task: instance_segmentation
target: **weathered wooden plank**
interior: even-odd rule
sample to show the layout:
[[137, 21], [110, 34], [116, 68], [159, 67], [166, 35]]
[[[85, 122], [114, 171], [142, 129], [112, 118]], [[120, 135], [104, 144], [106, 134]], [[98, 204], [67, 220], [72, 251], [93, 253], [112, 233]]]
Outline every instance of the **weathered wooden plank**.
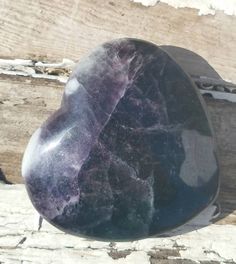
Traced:
[[208, 100], [207, 104], [213, 124], [218, 147], [219, 160], [221, 167], [221, 187], [220, 191], [219, 200], [222, 210], [221, 219], [222, 224], [229, 222], [236, 224], [236, 198], [235, 194], [236, 190], [236, 103], [229, 103], [225, 101], [221, 100], [216, 101], [212, 100]]
[[15, 183], [21, 182], [20, 171], [23, 150], [24, 150], [27, 141], [37, 126], [59, 107], [60, 102], [63, 90], [62, 88], [62, 84], [55, 82], [40, 79], [36, 79], [21, 77], [13, 77], [1, 76], [0, 81], [0, 121], [1, 125], [0, 134], [0, 166], [4, 175], [11, 181]]
[[[64, 85], [59, 82], [26, 77], [17, 77], [2, 75], [0, 78], [0, 121], [1, 125], [0, 134], [0, 167], [3, 173], [9, 181], [16, 183], [22, 182], [20, 168], [23, 152], [30, 137], [34, 130], [54, 111], [59, 107]], [[220, 223], [225, 224], [225, 223], [236, 224], [236, 199], [235, 195], [236, 187], [235, 175], [236, 167], [236, 104], [220, 100], [206, 99], [207, 104], [215, 130], [216, 137], [219, 151], [219, 158], [221, 166], [222, 186], [220, 194], [220, 203], [222, 207], [222, 211]]]
[[44, 0], [38, 1], [22, 0], [16, 1], [4, 0], [0, 0], [0, 57], [17, 58], [31, 58], [51, 60], [61, 60], [61, 58], [68, 58], [76, 60], [98, 44], [113, 38], [122, 37], [136, 37], [152, 41], [158, 44], [165, 44], [183, 47], [193, 51], [206, 59], [224, 79], [230, 80], [236, 84], [236, 74], [235, 70], [236, 60], [235, 52], [236, 48], [236, 17], [232, 16], [228, 16], [220, 12], [213, 16], [198, 16], [198, 11], [193, 9], [177, 9], [162, 3], [160, 3], [154, 7], [147, 8], [126, 0], [115, 1], [107, 0], [102, 1], [98, 0], [61, 1], [55, 0], [50, 1]]
[[46, 264], [57, 263], [69, 263], [94, 264], [98, 263], [111, 264], [126, 264], [131, 263], [154, 264], [206, 264], [235, 263], [236, 259], [236, 225], [223, 225], [211, 224], [207, 221], [212, 213], [212, 206], [206, 210], [196, 218], [184, 226], [164, 237], [146, 239], [132, 242], [122, 242], [116, 243], [102, 242], [80, 238], [63, 233], [44, 221], [40, 231], [37, 231], [37, 215], [30, 202], [27, 196], [23, 185], [6, 185], [0, 184], [0, 262], [9, 264], [16, 263], [35, 263], [33, 264], [41, 263]]

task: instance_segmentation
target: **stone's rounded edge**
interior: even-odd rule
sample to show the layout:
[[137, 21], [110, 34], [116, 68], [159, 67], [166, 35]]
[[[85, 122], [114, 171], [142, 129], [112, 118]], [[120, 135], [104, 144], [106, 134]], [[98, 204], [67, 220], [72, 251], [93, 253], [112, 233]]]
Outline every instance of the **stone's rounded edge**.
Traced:
[[[205, 206], [201, 208], [198, 213], [194, 214], [187, 220], [182, 224], [174, 226], [170, 228], [168, 228], [160, 232], [153, 235], [145, 236], [141, 236], [136, 238], [118, 239], [107, 239], [95, 236], [89, 236], [78, 232], [74, 232], [68, 229], [65, 229], [51, 221], [51, 220], [46, 218], [40, 214], [43, 219], [44, 219], [53, 226], [66, 233], [74, 236], [78, 236], [85, 239], [89, 239], [91, 240], [93, 239], [100, 242], [122, 242], [124, 243], [129, 242], [133, 242], [149, 238], [156, 238], [167, 235], [171, 232], [173, 234], [176, 230], [177, 232], [180, 227], [183, 227], [188, 224], [198, 216], [201, 212], [214, 204], [217, 200], [219, 192], [219, 188], [218, 187], [215, 197]], [[183, 234], [185, 232], [183, 228], [182, 230]], [[31, 202], [34, 202], [31, 200], [30, 198]], [[185, 231], [188, 232], [188, 231], [189, 230]]]
[[[176, 63], [176, 67], [178, 67], [186, 76], [194, 89], [197, 96], [204, 110], [205, 116], [208, 122], [209, 127], [211, 131], [212, 136], [214, 143], [214, 154], [218, 171], [217, 176], [217, 190], [216, 190], [214, 198], [210, 201], [209, 201], [208, 205], [207, 205], [200, 210], [199, 213], [209, 206], [210, 206], [217, 200], [219, 195], [221, 182], [220, 175], [220, 165], [218, 155], [218, 151], [217, 146], [215, 133], [212, 122], [210, 118], [210, 114], [208, 110], [207, 106], [199, 90], [194, 82], [191, 77], [175, 59], [170, 53], [160, 47], [159, 48], [164, 52]], [[199, 214], [197, 214], [193, 216], [185, 223], [187, 223], [197, 216]]]
[[[197, 217], [202, 211], [211, 206], [217, 201], [219, 193], [219, 185], [218, 183], [218, 188], [216, 193], [213, 199], [205, 206], [200, 209], [198, 213], [191, 215], [188, 220], [187, 220], [182, 224], [171, 227], [164, 230], [155, 234], [147, 236], [142, 236], [135, 238], [116, 239], [115, 237], [114, 239], [108, 238], [110, 239], [103, 238], [96, 236], [91, 236], [78, 232], [74, 232], [68, 229], [66, 229], [56, 224], [50, 219], [49, 219], [41, 214], [36, 208], [34, 204], [34, 201], [30, 195], [26, 184], [25, 184], [27, 192], [31, 202], [41, 217], [53, 226], [57, 228], [61, 231], [67, 234], [74, 236], [78, 236], [85, 239], [94, 240], [101, 242], [115, 242], [120, 243], [133, 242], [149, 238], [156, 238], [161, 237], [167, 235], [167, 237], [171, 231], [171, 234], [175, 233], [180, 227], [183, 227], [189, 223]], [[182, 232], [185, 233], [184, 229], [181, 229]]]
[[[188, 77], [189, 81], [192, 85], [193, 86], [197, 96], [204, 110], [205, 115], [211, 130], [212, 136], [214, 143], [214, 154], [218, 171], [217, 176], [217, 189], [214, 198], [213, 197], [212, 201], [209, 201], [209, 204], [202, 208], [200, 212], [209, 206], [211, 206], [217, 199], [219, 195], [221, 182], [220, 175], [220, 166], [218, 152], [215, 133], [212, 122], [210, 118], [210, 114], [208, 110], [207, 106], [199, 90], [189, 74], [187, 73], [169, 52], [159, 47], [164, 52], [174, 61], [175, 61], [177, 67]], [[186, 222], [187, 223], [197, 216], [197, 214], [193, 216]]]
[[[174, 62], [175, 60], [176, 65], [185, 75], [189, 80], [189, 81], [192, 85], [193, 86], [197, 96], [204, 110], [204, 112], [206, 115], [207, 121], [208, 119], [208, 123], [210, 126], [211, 132], [213, 136], [214, 140], [215, 140], [214, 130], [213, 127], [212, 123], [210, 119], [210, 114], [207, 107], [202, 95], [197, 87], [195, 83], [191, 77], [188, 72], [186, 72], [183, 68], [170, 53], [162, 48], [163, 47], [158, 46], [161, 50], [167, 54]], [[216, 147], [216, 144], [215, 145]]]
[[[208, 205], [207, 205], [200, 210], [199, 213], [209, 206], [211, 206], [217, 199], [219, 195], [221, 182], [220, 177], [220, 167], [218, 155], [218, 151], [216, 142], [216, 138], [215, 133], [212, 122], [210, 118], [210, 114], [208, 110], [207, 106], [199, 90], [194, 82], [191, 77], [175, 59], [171, 54], [160, 47], [159, 47], [162, 51], [166, 53], [174, 62], [175, 60], [176, 65], [186, 76], [194, 89], [197, 96], [204, 110], [205, 116], [208, 122], [214, 142], [214, 154], [218, 171], [217, 176], [217, 189], [214, 198], [210, 201], [209, 201]], [[187, 223], [197, 216], [199, 214], [197, 214], [193, 216], [185, 223]]]
[[35, 150], [38, 138], [39, 138], [41, 128], [38, 128], [33, 134], [30, 139], [25, 150], [22, 160], [21, 173], [23, 178], [27, 177], [29, 170], [30, 165], [32, 161], [31, 159]]
[[[116, 41], [130, 41], [146, 43], [160, 49], [166, 54], [174, 61], [175, 61], [176, 66], [180, 68], [183, 73], [185, 74], [188, 79], [188, 81], [192, 83], [192, 85], [195, 89], [197, 95], [197, 90], [194, 84], [189, 76], [178, 64], [168, 53], [159, 47], [154, 43], [149, 42], [144, 40], [141, 40], [133, 38], [121, 38], [116, 40], [106, 42], [100, 46], [104, 45], [109, 44]], [[80, 235], [81, 237], [88, 238], [92, 239], [91, 238], [102, 241], [108, 241], [108, 240], [104, 239], [101, 239], [98, 237], [87, 236], [79, 233], [73, 232], [67, 229], [66, 230], [64, 229], [60, 226], [54, 223], [53, 222], [53, 221], [49, 219], [44, 216], [41, 216], [53, 225], [63, 231], [69, 233], [73, 235]], [[214, 198], [205, 206], [198, 212], [188, 218], [190, 219], [185, 222], [185, 223], [189, 222], [192, 219], [197, 215], [203, 210], [214, 202], [217, 197], [219, 189], [219, 180], [218, 182], [218, 189], [216, 194]], [[164, 230], [163, 231], [149, 237], [154, 237], [159, 236], [168, 232], [173, 229], [178, 227], [183, 224], [184, 223], [182, 223], [168, 229]], [[109, 240], [110, 241], [131, 241], [132, 239], [113, 239], [115, 240], [110, 239]], [[204, 113], [206, 113], [206, 107], [203, 102], [202, 106], [204, 110]], [[142, 239], [147, 237], [145, 236], [142, 237], [133, 239], [134, 240], [137, 240]], [[202, 104], [202, 99], [199, 95], [197, 96], [200, 101]], [[208, 124], [211, 124], [208, 117]], [[96, 48], [93, 50], [96, 51]], [[207, 113], [206, 116], [207, 118]]]
[[172, 228], [164, 230], [156, 235], [152, 236], [152, 237], [156, 237], [167, 234], [170, 232], [174, 232], [180, 227], [186, 225], [196, 218], [200, 213], [206, 209], [214, 204], [217, 200], [219, 192], [219, 183], [218, 186], [217, 191], [214, 197], [209, 202], [207, 205], [202, 207], [199, 211], [199, 212], [196, 213], [191, 216], [190, 216], [188, 220], [186, 220], [186, 222], [180, 225], [177, 225]]

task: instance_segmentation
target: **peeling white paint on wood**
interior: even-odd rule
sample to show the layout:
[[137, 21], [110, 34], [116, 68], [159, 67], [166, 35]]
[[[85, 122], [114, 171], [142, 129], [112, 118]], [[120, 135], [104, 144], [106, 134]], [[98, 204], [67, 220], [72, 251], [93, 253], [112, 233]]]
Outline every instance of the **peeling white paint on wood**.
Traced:
[[215, 91], [203, 90], [201, 88], [200, 93], [204, 95], [205, 94], [209, 94], [215, 99], [225, 100], [236, 103], [236, 94], [234, 94], [228, 93]]
[[173, 263], [173, 259], [186, 260], [192, 260], [191, 264], [198, 263], [202, 261], [216, 261], [216, 263], [231, 263], [236, 260], [236, 225], [225, 225], [209, 224], [209, 219], [215, 211], [215, 207], [211, 206], [196, 218], [184, 226], [176, 230], [165, 237], [159, 238], [152, 238], [130, 242], [121, 242], [115, 243], [95, 241], [65, 234], [44, 221], [41, 230], [37, 232], [38, 215], [30, 202], [23, 185], [10, 185], [0, 184], [0, 262], [7, 263], [68, 263], [93, 264], [102, 263], [106, 264], [118, 263], [138, 263], [142, 264], [157, 263]]
[[[72, 71], [76, 64], [77, 63], [73, 61], [65, 58], [61, 62], [57, 63], [43, 62], [42, 61], [34, 62], [33, 60], [13, 59], [15, 60], [0, 59], [0, 74], [16, 76], [21, 76], [37, 78], [52, 80], [58, 81], [62, 83], [67, 83], [69, 75]], [[236, 85], [226, 81], [210, 78], [207, 76], [195, 76], [196, 73], [192, 71], [191, 66], [191, 62], [188, 62], [188, 67], [185, 65], [187, 71], [194, 81], [204, 83], [204, 80], [213, 84], [214, 85], [219, 83], [222, 87], [227, 86], [229, 90], [231, 86], [236, 92]], [[236, 102], [236, 94], [231, 92], [231, 93], [220, 92], [216, 91], [212, 91], [209, 89], [204, 90], [202, 89], [199, 91], [203, 94], [210, 94], [213, 98], [227, 100], [232, 102]]]
[[158, 0], [130, 0], [137, 3], [140, 3], [145, 6], [154, 6], [159, 2], [161, 1]]
[[65, 83], [67, 82], [69, 73], [70, 73], [75, 65], [75, 62], [71, 60], [63, 58], [62, 62], [56, 63], [50, 63], [39, 61], [35, 62], [32, 60], [15, 59], [11, 60], [4, 59], [0, 59], [0, 74], [10, 75], [17, 76], [25, 76], [29, 77], [46, 79], [51, 80], [57, 80], [60, 82]]
[[0, 59], [0, 67], [3, 68], [9, 68], [19, 66], [25, 66], [30, 67], [34, 66], [39, 67], [45, 67], [60, 68], [64, 68], [73, 67], [75, 63], [75, 62], [69, 59], [63, 58], [62, 62], [56, 63], [48, 63], [41, 61], [34, 62], [33, 60], [17, 59]]
[[186, 1], [180, 0], [131, 0], [131, 1], [140, 3], [144, 5], [145, 6], [153, 6], [157, 4], [159, 2], [165, 3], [176, 8], [194, 8], [199, 10], [198, 14], [201, 15], [215, 15], [216, 11], [223, 11], [225, 14], [230, 15], [236, 15], [236, 0], [184, 0]]

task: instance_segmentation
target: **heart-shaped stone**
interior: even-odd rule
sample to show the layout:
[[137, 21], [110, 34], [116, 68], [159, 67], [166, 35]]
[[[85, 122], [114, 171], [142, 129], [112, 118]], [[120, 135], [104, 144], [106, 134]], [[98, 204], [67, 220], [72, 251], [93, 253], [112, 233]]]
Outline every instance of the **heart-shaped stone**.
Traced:
[[118, 39], [104, 44], [95, 49], [91, 54], [79, 62], [66, 85], [61, 106], [33, 135], [24, 154], [22, 172], [31, 201], [43, 218], [66, 232], [102, 240], [130, 240], [144, 238], [158, 234], [183, 224], [207, 207], [216, 197], [219, 184], [219, 172], [212, 130], [202, 98], [190, 78], [168, 54], [154, 44], [136, 39]]

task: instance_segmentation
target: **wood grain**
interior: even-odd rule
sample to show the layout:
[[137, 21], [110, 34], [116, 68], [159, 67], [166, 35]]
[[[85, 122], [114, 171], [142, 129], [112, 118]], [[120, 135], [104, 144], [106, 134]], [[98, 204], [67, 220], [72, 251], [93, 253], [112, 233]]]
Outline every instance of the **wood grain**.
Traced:
[[[22, 180], [20, 171], [22, 156], [27, 143], [31, 135], [42, 123], [49, 115], [59, 107], [64, 85], [55, 81], [25, 77], [15, 77], [4, 75], [0, 77], [0, 121], [1, 125], [0, 134], [0, 167], [3, 173], [9, 181], [21, 184]], [[236, 225], [236, 199], [235, 195], [236, 189], [235, 173], [236, 169], [236, 104], [228, 102], [222, 100], [206, 99], [206, 101], [215, 130], [219, 153], [219, 158], [221, 167], [222, 185], [219, 201], [222, 207], [222, 213], [219, 222], [223, 224], [228, 223]]]
[[160, 3], [154, 7], [147, 8], [126, 0], [115, 1], [107, 0], [73, 0], [69, 1], [63, 0], [43, 0], [39, 1], [23, 0], [16, 1], [0, 0], [0, 58], [30, 58], [62, 61], [62, 57], [77, 60], [95, 46], [105, 41], [121, 37], [133, 37], [145, 39], [159, 44], [172, 45], [186, 48], [195, 52], [207, 60], [223, 78], [236, 83], [236, 73], [235, 69], [236, 63], [236, 17], [217, 12], [216, 16], [198, 16], [196, 9], [176, 9], [165, 4]]
[[23, 151], [30, 136], [43, 120], [46, 120], [49, 115], [59, 107], [60, 102], [63, 90], [62, 88], [62, 84], [56, 82], [39, 79], [35, 79], [22, 77], [16, 77], [0, 76], [0, 121], [1, 125], [0, 134], [0, 166], [4, 175], [11, 181], [15, 183], [22, 182], [20, 170]]

